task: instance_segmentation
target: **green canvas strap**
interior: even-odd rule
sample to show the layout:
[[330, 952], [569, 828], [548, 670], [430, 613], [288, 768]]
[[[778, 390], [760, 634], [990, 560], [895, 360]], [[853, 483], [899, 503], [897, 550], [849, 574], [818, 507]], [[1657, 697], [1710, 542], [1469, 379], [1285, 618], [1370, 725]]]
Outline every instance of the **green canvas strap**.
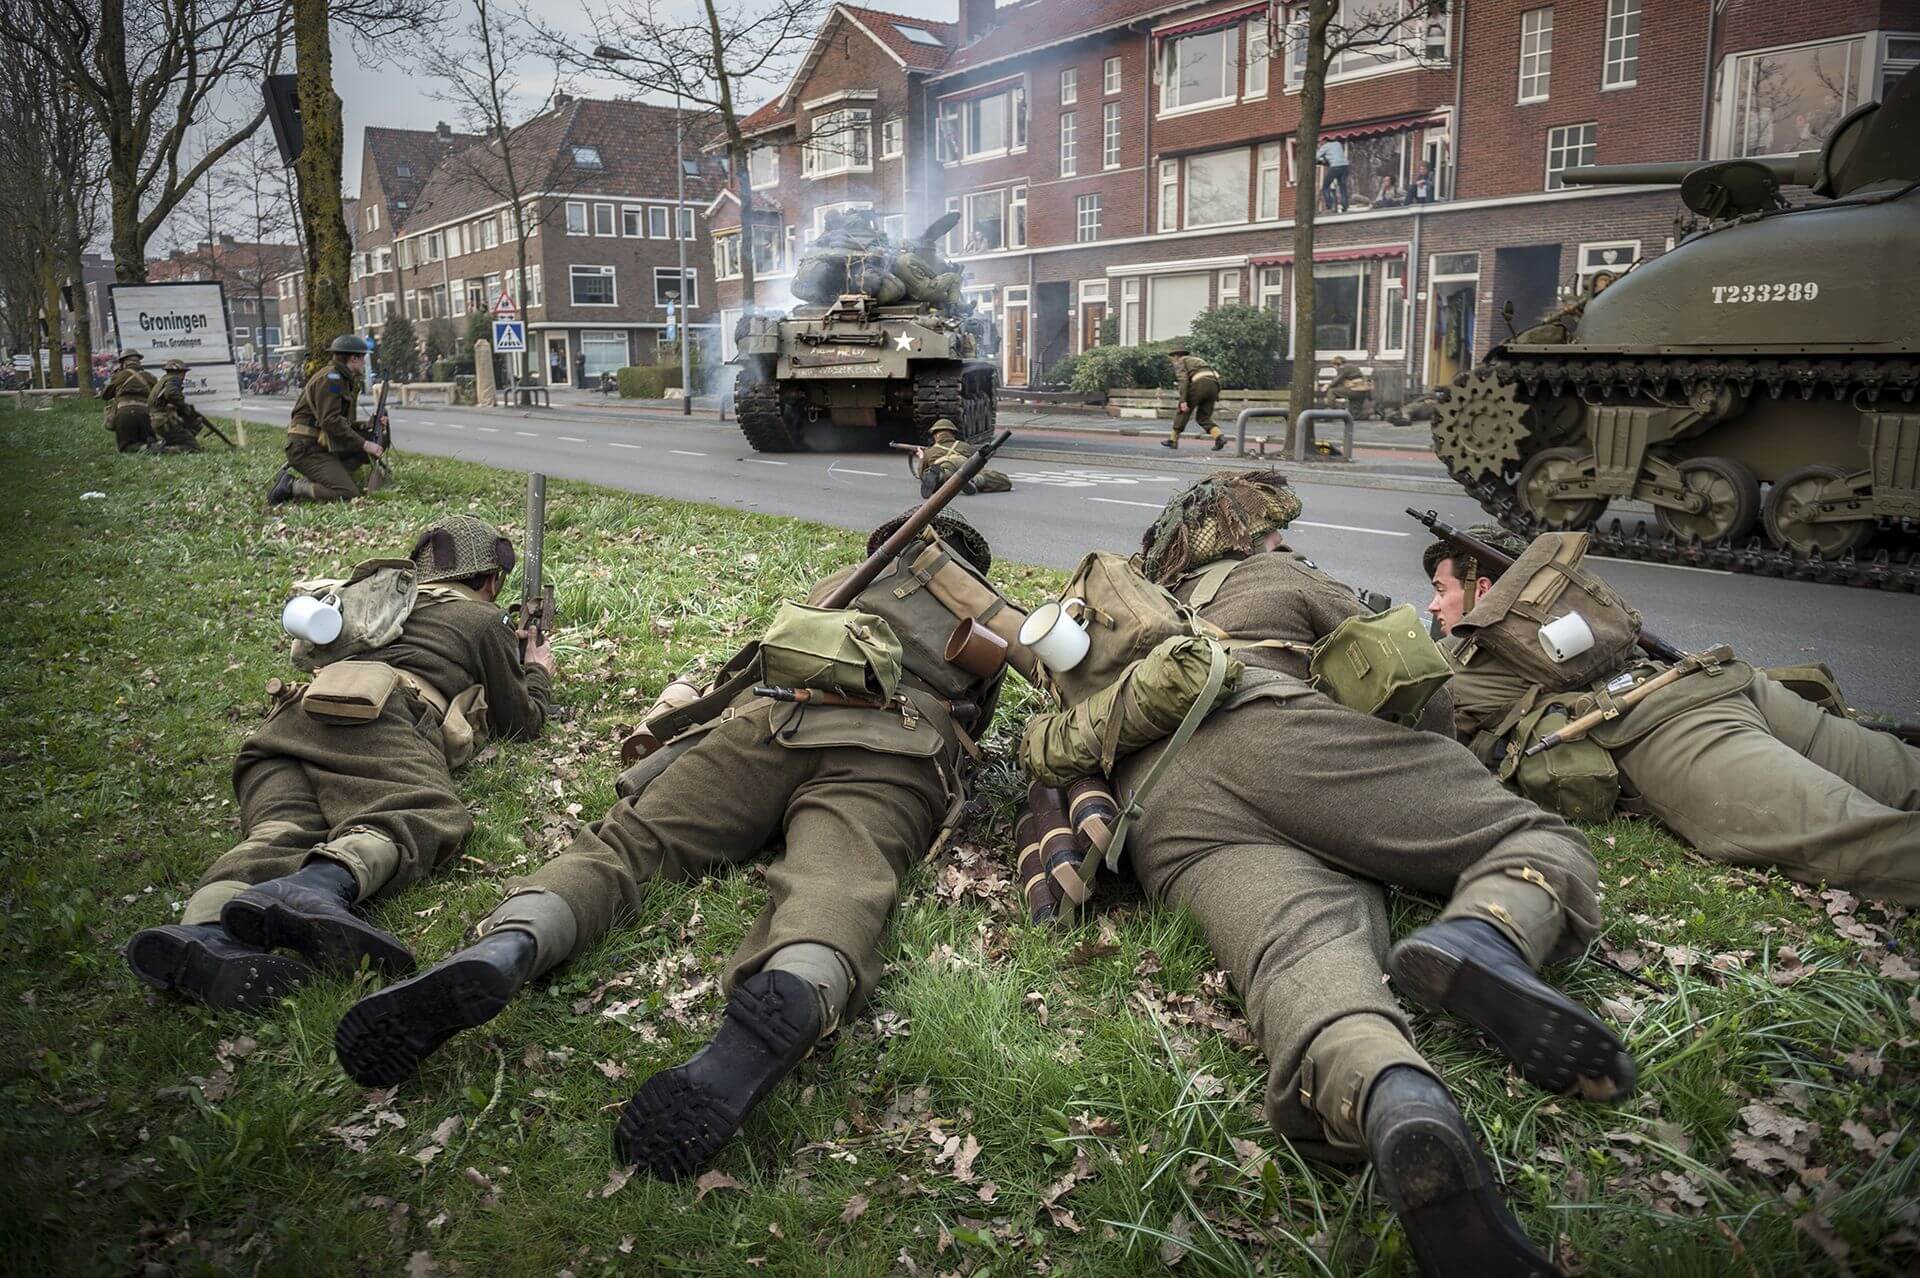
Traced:
[[[1217, 642], [1210, 642], [1210, 665], [1207, 679], [1200, 694], [1141, 782], [1130, 795], [1121, 800], [1122, 810], [1113, 826], [1104, 861], [1109, 870], [1117, 869], [1132, 821], [1142, 810], [1141, 805], [1163, 776], [1171, 761], [1215, 707], [1224, 689], [1230, 661], [1225, 647]], [[1078, 871], [1085, 892], [1080, 899], [1090, 898], [1093, 881], [1104, 858], [1094, 852], [1082, 858]]]
[[1203, 609], [1215, 599], [1228, 577], [1245, 560], [1237, 559], [1221, 559], [1214, 561], [1186, 579], [1195, 583], [1186, 600], [1189, 607], [1197, 612]]

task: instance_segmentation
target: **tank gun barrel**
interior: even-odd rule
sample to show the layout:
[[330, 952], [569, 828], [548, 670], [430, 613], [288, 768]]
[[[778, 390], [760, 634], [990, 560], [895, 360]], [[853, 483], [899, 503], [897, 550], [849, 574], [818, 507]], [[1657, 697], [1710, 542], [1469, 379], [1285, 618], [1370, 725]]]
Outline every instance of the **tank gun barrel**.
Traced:
[[[1564, 183], [1571, 186], [1611, 185], [1678, 185], [1694, 170], [1704, 167], [1713, 161], [1675, 161], [1631, 164], [1579, 166], [1565, 170], [1562, 175]], [[1782, 185], [1810, 186], [1817, 177], [1820, 152], [1812, 151], [1795, 155], [1758, 158], [1749, 161], [1768, 168]]]

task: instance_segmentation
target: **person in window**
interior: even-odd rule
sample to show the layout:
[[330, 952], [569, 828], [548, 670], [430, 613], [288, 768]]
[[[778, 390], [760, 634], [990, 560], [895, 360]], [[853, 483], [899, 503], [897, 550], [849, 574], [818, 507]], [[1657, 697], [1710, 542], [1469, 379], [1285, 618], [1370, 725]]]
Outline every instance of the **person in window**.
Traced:
[[1416, 204], [1433, 202], [1436, 198], [1435, 184], [1430, 165], [1424, 162], [1419, 165], [1416, 173], [1409, 187], [1408, 202]]
[[1324, 168], [1321, 189], [1322, 204], [1326, 211], [1335, 211], [1335, 190], [1337, 189], [1337, 211], [1347, 212], [1351, 201], [1351, 186], [1349, 156], [1344, 143], [1336, 139], [1329, 139], [1321, 142], [1316, 152], [1316, 163]]
[[1389, 172], [1382, 177], [1373, 201], [1374, 207], [1382, 208], [1395, 207], [1405, 204], [1407, 200], [1406, 193], [1400, 185], [1396, 174]]
[[969, 254], [984, 252], [987, 248], [987, 243], [983, 233], [976, 230], [966, 238], [964, 251]]

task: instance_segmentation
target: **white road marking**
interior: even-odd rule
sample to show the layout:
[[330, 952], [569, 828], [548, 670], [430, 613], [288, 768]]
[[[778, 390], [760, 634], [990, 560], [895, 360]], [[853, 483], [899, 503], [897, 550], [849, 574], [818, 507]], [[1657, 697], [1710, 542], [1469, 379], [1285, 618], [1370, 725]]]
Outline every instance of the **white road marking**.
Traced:
[[539, 436], [537, 432], [519, 431], [514, 432], [517, 436], [524, 437], [538, 438]]
[[499, 433], [497, 428], [493, 428], [482, 426], [475, 428], [479, 431], [485, 433]]
[[785, 466], [789, 464], [785, 462], [756, 458], [745, 458], [744, 461], [760, 464], [779, 466]]
[[885, 478], [889, 477], [883, 472], [875, 472], [848, 468], [830, 467], [831, 473]]
[[[447, 429], [462, 430], [467, 429], [463, 424], [447, 423], [445, 425]], [[430, 424], [437, 424], [435, 423], [427, 423]]]
[[612, 442], [607, 445], [616, 448], [634, 450], [641, 450], [643, 446], [626, 443]]
[[1303, 520], [1293, 520], [1294, 524], [1325, 529], [1395, 537], [1405, 537], [1413, 535], [1407, 532], [1376, 529]]
[[1690, 565], [1672, 564], [1649, 561], [1625, 560], [1611, 560], [1596, 555], [1598, 562], [1630, 564], [1642, 566], [1700, 573], [1711, 575], [1730, 576], [1735, 575], [1727, 570], [1719, 570]]
[[709, 455], [703, 452], [692, 451], [686, 450], [670, 449], [669, 453], [676, 455], [703, 457]]
[[1162, 503], [1145, 502], [1097, 497], [1090, 497], [1085, 499], [1091, 502], [1148, 508], [1158, 510], [1164, 508]]
[[578, 437], [573, 437], [561, 436], [557, 438], [565, 442], [584, 443], [588, 441]]

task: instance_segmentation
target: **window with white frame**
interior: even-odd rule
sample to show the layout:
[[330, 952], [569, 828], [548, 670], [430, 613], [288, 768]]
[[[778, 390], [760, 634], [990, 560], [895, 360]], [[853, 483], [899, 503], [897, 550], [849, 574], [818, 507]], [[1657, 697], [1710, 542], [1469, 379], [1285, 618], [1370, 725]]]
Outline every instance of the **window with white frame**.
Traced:
[[967, 229], [964, 252], [971, 253], [1000, 251], [1006, 247], [1005, 226], [1005, 191], [996, 191], [970, 193], [964, 198]]
[[625, 237], [634, 238], [639, 238], [644, 236], [643, 221], [643, 210], [637, 206], [623, 206], [622, 211], [622, 233]]
[[1007, 243], [1010, 248], [1024, 248], [1027, 244], [1027, 188], [1024, 184], [1012, 188], [1009, 193], [1008, 204]]
[[1406, 347], [1407, 310], [1406, 291], [1406, 259], [1389, 259], [1385, 262], [1382, 296], [1383, 333], [1381, 342], [1382, 354], [1404, 354]]
[[[1340, 33], [1341, 51], [1329, 55], [1327, 73], [1329, 80], [1414, 68], [1423, 56], [1432, 62], [1445, 59], [1451, 20], [1447, 5], [1434, 0], [1341, 0], [1330, 28]], [[1288, 10], [1287, 84], [1296, 88], [1304, 77], [1308, 5], [1295, 3]], [[1394, 13], [1405, 15], [1396, 25], [1380, 26], [1381, 19]]]
[[455, 279], [451, 281], [451, 316], [456, 317], [461, 317], [465, 315], [468, 309], [469, 291], [466, 286], [466, 281]]
[[527, 306], [530, 308], [544, 306], [543, 275], [543, 265], [535, 264], [528, 268]]
[[1251, 98], [1265, 97], [1268, 91], [1270, 63], [1272, 55], [1270, 27], [1267, 16], [1263, 13], [1248, 22], [1244, 40], [1245, 56], [1244, 83], [1244, 96]]
[[1067, 68], [1060, 71], [1059, 88], [1059, 100], [1062, 105], [1069, 105], [1077, 102], [1077, 68]]
[[443, 235], [439, 232], [433, 232], [424, 237], [424, 246], [426, 254], [425, 261], [430, 263], [442, 260], [445, 256]]
[[1879, 90], [1871, 96], [1882, 101], [1901, 78], [1920, 65], [1920, 36], [1904, 35], [1889, 35], [1884, 38], [1880, 67]]
[[1316, 264], [1314, 268], [1315, 305], [1315, 351], [1329, 356], [1334, 353], [1363, 353], [1366, 325], [1367, 284], [1370, 267], [1364, 263]]
[[1063, 177], [1075, 176], [1077, 172], [1077, 118], [1075, 112], [1063, 112], [1059, 119], [1059, 175]]
[[1190, 331], [1195, 318], [1209, 307], [1210, 275], [1204, 272], [1157, 276], [1150, 279], [1148, 286], [1147, 341], [1160, 341], [1184, 335]]
[[1518, 103], [1543, 102], [1549, 98], [1554, 17], [1554, 9], [1550, 6], [1527, 11], [1522, 14], [1518, 87]]
[[576, 306], [613, 306], [618, 304], [614, 266], [573, 265], [569, 267], [571, 303]]
[[[963, 218], [956, 218], [953, 227], [943, 241], [942, 251], [945, 256], [952, 257], [958, 255], [965, 238]], [[945, 204], [945, 211], [951, 213], [959, 213], [961, 208], [959, 197], [947, 197]]]
[[1100, 194], [1077, 196], [1076, 203], [1076, 242], [1087, 243], [1100, 239], [1102, 206]]
[[977, 96], [955, 103], [942, 103], [940, 116], [942, 131], [952, 135], [939, 143], [943, 162], [953, 162], [948, 156], [968, 162], [990, 158], [1025, 149], [1027, 136], [1025, 89], [1014, 84], [1002, 91]]
[[681, 207], [679, 211], [679, 220], [678, 237], [684, 240], [692, 240], [696, 238], [695, 231], [695, 212], [692, 208]]
[[935, 149], [937, 162], [944, 164], [954, 164], [959, 162], [962, 131], [960, 105], [956, 100], [941, 103], [935, 119]]
[[1249, 152], [1242, 147], [1232, 150], [1188, 157], [1185, 162], [1185, 227], [1190, 228], [1245, 223], [1248, 219], [1250, 192]]
[[611, 204], [596, 203], [593, 207], [594, 220], [593, 233], [597, 236], [612, 236], [616, 233], [615, 206]]
[[491, 249], [497, 247], [499, 243], [499, 227], [496, 219], [489, 218], [482, 225], [482, 248]]
[[1564, 187], [1562, 175], [1566, 169], [1595, 163], [1597, 159], [1597, 124], [1590, 122], [1552, 128], [1548, 136], [1546, 175], [1546, 190], [1558, 190]]
[[1119, 168], [1121, 161], [1121, 108], [1118, 102], [1103, 105], [1103, 139], [1102, 162], [1103, 169], [1109, 170]]
[[1282, 143], [1270, 142], [1259, 145], [1257, 161], [1257, 219], [1264, 221], [1279, 220], [1280, 214]]
[[580, 236], [588, 234], [587, 212], [586, 205], [582, 202], [566, 202], [565, 207], [565, 230], [568, 235]]
[[1216, 291], [1216, 306], [1238, 305], [1240, 301], [1241, 287], [1241, 272], [1236, 268], [1218, 272]]
[[1121, 308], [1118, 337], [1119, 344], [1130, 345], [1139, 339], [1141, 310], [1141, 280], [1135, 276], [1121, 281]]
[[813, 115], [811, 130], [802, 152], [803, 175], [816, 178], [847, 172], [871, 170], [871, 111], [864, 108], [845, 108]]
[[741, 278], [740, 235], [736, 232], [723, 235], [714, 235], [712, 242], [716, 278], [723, 280]]
[[1641, 15], [1641, 0], [1609, 0], [1608, 7], [1602, 89], [1613, 89], [1630, 87], [1637, 83], [1638, 51]]
[[1617, 277], [1627, 271], [1639, 257], [1640, 241], [1636, 240], [1585, 243], [1579, 245], [1578, 276], [1581, 295], [1588, 293], [1592, 276], [1605, 272]]
[[1158, 167], [1157, 194], [1157, 227], [1162, 232], [1176, 231], [1179, 227], [1179, 160], [1162, 160]]
[[664, 307], [669, 301], [677, 301], [686, 309], [698, 306], [697, 273], [690, 267], [685, 273], [683, 288], [678, 267], [656, 267], [653, 271], [654, 300], [656, 306]]
[[1264, 266], [1259, 269], [1257, 279], [1258, 286], [1257, 303], [1262, 309], [1277, 313], [1282, 310], [1284, 298], [1284, 288], [1285, 268], [1280, 266]]
[[380, 227], [380, 208], [378, 204], [369, 204], [366, 214], [366, 223], [369, 231], [377, 231]]
[[1122, 60], [1117, 56], [1106, 58], [1103, 63], [1103, 95], [1115, 95], [1121, 93], [1122, 83]]
[[477, 313], [488, 311], [490, 307], [490, 300], [497, 295], [499, 284], [499, 275], [489, 275], [485, 280], [471, 279], [466, 282], [466, 310]]
[[572, 150], [573, 163], [576, 168], [595, 171], [603, 170], [605, 166], [598, 148], [594, 146], [574, 146]]
[[648, 233], [650, 238], [665, 239], [669, 237], [669, 219], [670, 211], [666, 206], [654, 205], [648, 207]]
[[904, 152], [904, 119], [900, 117], [891, 117], [882, 123], [880, 155], [882, 159], [892, 159], [901, 157]]
[[1724, 60], [1719, 78], [1720, 89], [1713, 120], [1714, 153], [1717, 159], [1787, 154], [1818, 148], [1842, 116], [1862, 101], [1867, 41], [1856, 37], [1796, 47], [1740, 54]]
[[776, 186], [779, 180], [779, 148], [768, 145], [758, 145], [749, 150], [748, 163], [751, 189], [758, 190]]
[[580, 334], [580, 348], [586, 378], [597, 379], [604, 373], [616, 371], [629, 363], [628, 335], [618, 330], [582, 330]]
[[1231, 102], [1237, 95], [1239, 26], [1227, 26], [1166, 39], [1161, 42], [1161, 110], [1168, 111], [1192, 109]]

